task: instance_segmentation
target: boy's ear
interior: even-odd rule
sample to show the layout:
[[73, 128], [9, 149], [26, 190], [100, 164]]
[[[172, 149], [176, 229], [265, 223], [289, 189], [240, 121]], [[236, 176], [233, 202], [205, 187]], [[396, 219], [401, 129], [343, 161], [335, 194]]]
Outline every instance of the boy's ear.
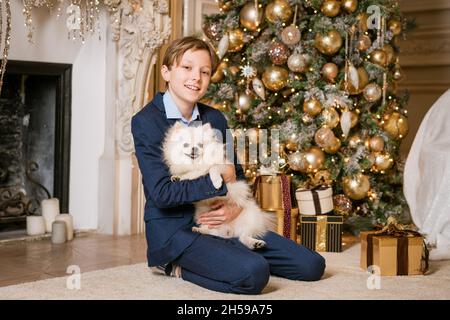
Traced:
[[162, 65], [161, 68], [161, 74], [164, 80], [167, 82], [170, 80], [170, 71], [169, 67], [165, 66], [167, 65]]

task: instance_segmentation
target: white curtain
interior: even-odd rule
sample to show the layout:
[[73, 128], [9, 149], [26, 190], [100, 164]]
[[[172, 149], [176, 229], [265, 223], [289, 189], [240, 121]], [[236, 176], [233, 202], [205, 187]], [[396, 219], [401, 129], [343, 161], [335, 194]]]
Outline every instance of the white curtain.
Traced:
[[430, 252], [430, 260], [450, 259], [450, 89], [435, 102], [435, 103], [427, 113], [420, 126], [407, 159], [404, 174], [404, 193], [410, 208], [412, 217], [415, 224], [426, 237], [427, 243], [437, 247]]

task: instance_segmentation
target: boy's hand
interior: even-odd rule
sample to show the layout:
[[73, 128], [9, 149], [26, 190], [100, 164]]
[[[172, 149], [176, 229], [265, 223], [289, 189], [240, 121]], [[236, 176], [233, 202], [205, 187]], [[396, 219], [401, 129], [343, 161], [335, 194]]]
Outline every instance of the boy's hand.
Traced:
[[224, 165], [221, 171], [221, 174], [223, 179], [225, 183], [229, 183], [236, 182], [236, 177], [235, 166], [231, 164], [226, 164], [228, 165]]
[[223, 201], [220, 200], [213, 203], [214, 204], [210, 207], [214, 210], [201, 214], [199, 217], [198, 223], [208, 225], [209, 229], [217, 228], [224, 224], [229, 223], [237, 217], [241, 213], [242, 209], [235, 204], [227, 204]]

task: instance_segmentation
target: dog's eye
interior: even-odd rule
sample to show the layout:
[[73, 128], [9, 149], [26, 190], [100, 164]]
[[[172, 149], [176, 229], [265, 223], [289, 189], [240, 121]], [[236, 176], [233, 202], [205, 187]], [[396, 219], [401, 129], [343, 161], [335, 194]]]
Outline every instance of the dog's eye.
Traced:
[[198, 147], [203, 148], [203, 143], [198, 143]]
[[188, 143], [184, 143], [183, 146], [184, 147], [186, 148], [190, 146], [189, 145]]

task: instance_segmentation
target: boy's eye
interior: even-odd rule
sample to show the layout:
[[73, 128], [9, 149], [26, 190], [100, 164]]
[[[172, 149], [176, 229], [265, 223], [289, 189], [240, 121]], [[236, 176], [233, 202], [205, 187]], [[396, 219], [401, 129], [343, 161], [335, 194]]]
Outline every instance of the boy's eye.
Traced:
[[183, 146], [184, 147], [186, 148], [190, 146], [189, 145], [188, 143], [184, 143]]
[[209, 72], [205, 71], [202, 73], [209, 76], [211, 74]]
[[192, 67], [189, 66], [183, 66], [183, 68], [188, 70]]

